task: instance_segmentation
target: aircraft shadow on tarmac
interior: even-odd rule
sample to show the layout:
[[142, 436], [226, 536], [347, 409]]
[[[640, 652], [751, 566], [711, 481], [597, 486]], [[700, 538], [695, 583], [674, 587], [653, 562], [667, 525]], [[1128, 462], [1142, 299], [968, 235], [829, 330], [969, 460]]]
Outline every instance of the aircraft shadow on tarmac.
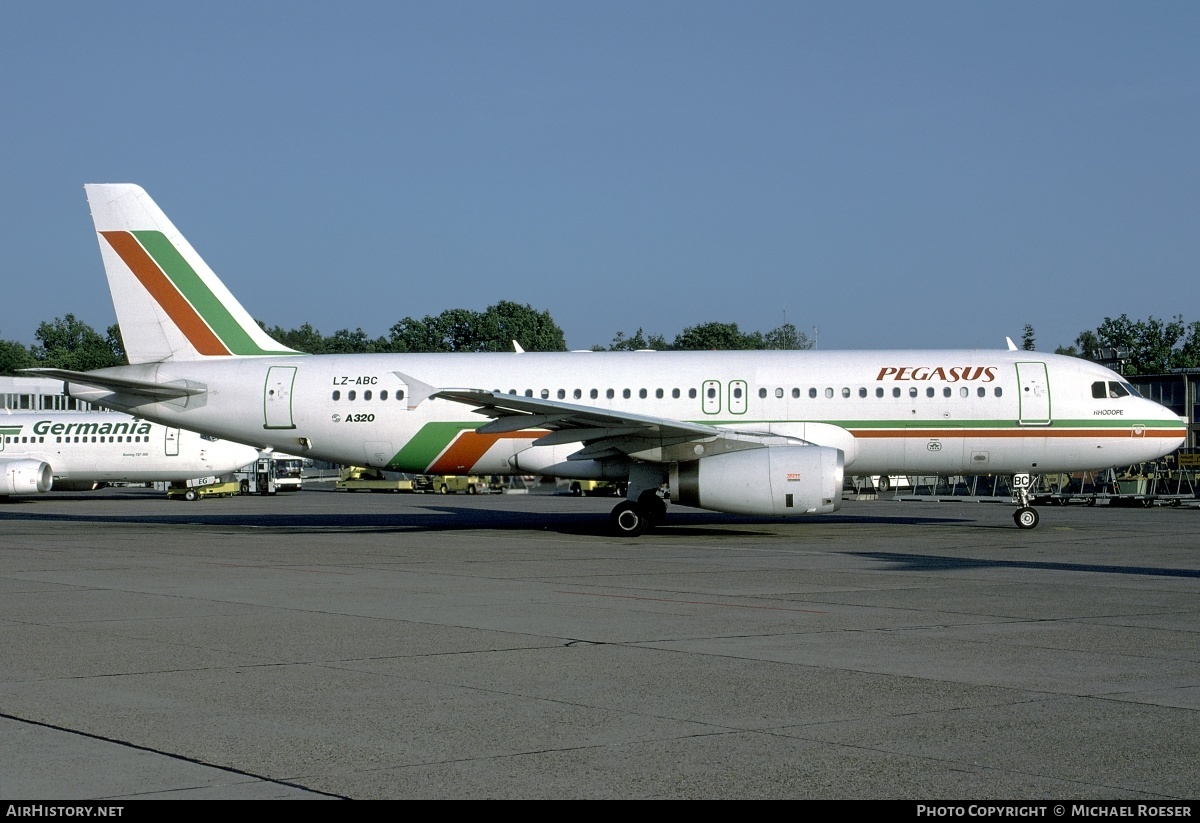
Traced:
[[[291, 533], [342, 531], [360, 533], [385, 532], [496, 530], [538, 530], [577, 536], [610, 536], [607, 513], [579, 512], [513, 511], [472, 506], [434, 505], [422, 506], [420, 511], [366, 512], [349, 507], [344, 512], [292, 513], [238, 512], [203, 510], [203, 504], [183, 504], [184, 508], [164, 514], [78, 513], [39, 511], [37, 505], [0, 505], [0, 522], [15, 521], [126, 523], [269, 529]], [[688, 508], [672, 508], [667, 523], [640, 538], [623, 538], [635, 541], [650, 538], [670, 539], [725, 536], [768, 536], [776, 533], [768, 528], [784, 525], [802, 527], [837, 525], [851, 527], [865, 525], [966, 525], [974, 522], [968, 518], [822, 515], [800, 518], [768, 518], [723, 514]]]
[[1200, 570], [1156, 567], [1079, 563], [990, 559], [880, 552], [851, 552], [847, 554], [889, 564], [889, 570], [921, 572], [940, 571], [955, 571], [992, 568], [1005, 568], [1053, 571], [1089, 572], [1095, 573], [1160, 577], [1200, 578]]

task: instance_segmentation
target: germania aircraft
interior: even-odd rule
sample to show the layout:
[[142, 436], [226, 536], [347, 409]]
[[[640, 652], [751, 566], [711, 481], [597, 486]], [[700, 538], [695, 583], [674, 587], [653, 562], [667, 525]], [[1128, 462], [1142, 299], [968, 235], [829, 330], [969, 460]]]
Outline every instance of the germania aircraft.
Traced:
[[[533, 474], [626, 481], [627, 497], [609, 516], [615, 533], [636, 536], [665, 518], [667, 493], [672, 504], [771, 517], [833, 512], [839, 508], [844, 474], [1015, 474], [1094, 469], [1151, 460], [1174, 450], [1185, 440], [1185, 421], [1141, 396], [1118, 374], [1084, 360], [1025, 351], [725, 352], [527, 353], [452, 354], [302, 355], [268, 337], [145, 192], [136, 185], [85, 186], [130, 366], [83, 372], [37, 370], [64, 380], [69, 394], [171, 425], [333, 462], [431, 474]], [[1016, 524], [1031, 529], [1039, 518], [1020, 490]]]
[[178, 481], [228, 473], [254, 462], [259, 452], [254, 448], [181, 429], [115, 413], [47, 412], [0, 414], [0, 496], [35, 494], [48, 491], [76, 491], [93, 489], [99, 483], [124, 482]]

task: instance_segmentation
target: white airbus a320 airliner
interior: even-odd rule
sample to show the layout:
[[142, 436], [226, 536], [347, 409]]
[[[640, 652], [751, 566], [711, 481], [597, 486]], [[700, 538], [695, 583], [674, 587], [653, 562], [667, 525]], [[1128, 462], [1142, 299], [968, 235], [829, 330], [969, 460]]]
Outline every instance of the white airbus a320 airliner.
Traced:
[[[1185, 438], [1185, 423], [1167, 409], [1141, 397], [1118, 374], [1085, 360], [1024, 351], [818, 351], [302, 355], [268, 337], [145, 192], [134, 184], [85, 186], [130, 365], [84, 373], [38, 370], [65, 380], [69, 394], [173, 426], [330, 461], [418, 473], [535, 474], [626, 481], [628, 493], [609, 518], [617, 534], [636, 535], [664, 519], [666, 490], [671, 503], [719, 511], [779, 517], [838, 510], [844, 474], [1025, 474], [1096, 469], [1154, 459], [1177, 448]], [[1022, 492], [1015, 522], [1026, 529], [1038, 518]]]

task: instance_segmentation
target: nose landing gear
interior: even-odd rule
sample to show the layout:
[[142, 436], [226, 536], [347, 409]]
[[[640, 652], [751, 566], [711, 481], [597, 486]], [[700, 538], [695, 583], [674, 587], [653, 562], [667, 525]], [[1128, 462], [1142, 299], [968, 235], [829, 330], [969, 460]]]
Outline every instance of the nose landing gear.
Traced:
[[1039, 524], [1040, 516], [1036, 510], [1029, 505], [1030, 497], [1030, 489], [1032, 485], [1032, 476], [1028, 474], [1016, 474], [1013, 478], [1013, 490], [1019, 507], [1014, 514], [1014, 521], [1019, 529], [1033, 529]]

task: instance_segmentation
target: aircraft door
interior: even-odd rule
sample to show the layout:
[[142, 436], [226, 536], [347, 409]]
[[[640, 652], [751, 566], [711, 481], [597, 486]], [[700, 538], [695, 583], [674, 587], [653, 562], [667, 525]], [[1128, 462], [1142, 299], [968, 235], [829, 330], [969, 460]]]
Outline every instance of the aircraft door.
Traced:
[[164, 447], [166, 456], [179, 456], [179, 439], [180, 433], [178, 428], [165, 428], [165, 440]]
[[293, 386], [297, 368], [289, 366], [273, 366], [268, 369], [264, 390], [264, 429], [294, 429], [292, 398]]
[[714, 380], [703, 381], [702, 388], [702, 409], [705, 414], [719, 414], [722, 406], [721, 395], [721, 382]]
[[1048, 425], [1051, 421], [1051, 404], [1046, 365], [1042, 362], [1017, 362], [1016, 366], [1018, 378], [1019, 401], [1019, 424], [1024, 425]]

